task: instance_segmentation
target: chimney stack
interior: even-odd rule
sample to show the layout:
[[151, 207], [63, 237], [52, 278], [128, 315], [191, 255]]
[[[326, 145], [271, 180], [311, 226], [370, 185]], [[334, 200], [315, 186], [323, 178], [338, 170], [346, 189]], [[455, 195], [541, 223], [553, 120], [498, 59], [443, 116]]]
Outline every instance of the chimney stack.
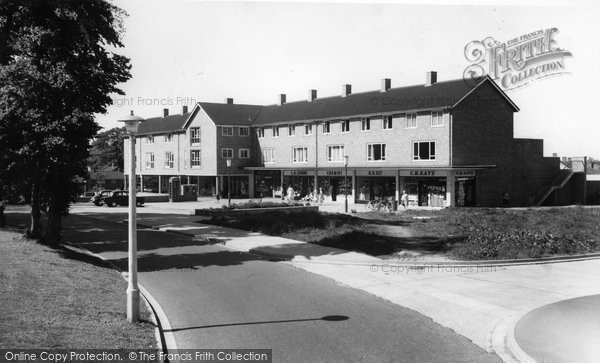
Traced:
[[311, 102], [317, 99], [317, 90], [315, 89], [311, 89], [310, 91], [309, 89], [309, 94], [308, 101]]
[[185, 105], [183, 106], [182, 107], [182, 114], [184, 114], [188, 113], [188, 107], [189, 106]]
[[233, 98], [226, 98], [226, 104], [233, 104], [234, 102]]
[[342, 93], [342, 97], [345, 97], [350, 95], [351, 93], [351, 86], [350, 84], [346, 84], [344, 85], [343, 86]]
[[430, 86], [436, 83], [437, 81], [437, 72], [433, 71], [431, 71], [426, 73], [426, 86]]
[[278, 104], [281, 105], [285, 104], [286, 102], [286, 94], [280, 94], [279, 97]]
[[381, 92], [384, 92], [390, 89], [391, 87], [391, 79], [387, 78], [383, 79], [382, 78], [381, 85]]
[[169, 110], [168, 108], [164, 108], [163, 111], [163, 117], [167, 117], [169, 114]]

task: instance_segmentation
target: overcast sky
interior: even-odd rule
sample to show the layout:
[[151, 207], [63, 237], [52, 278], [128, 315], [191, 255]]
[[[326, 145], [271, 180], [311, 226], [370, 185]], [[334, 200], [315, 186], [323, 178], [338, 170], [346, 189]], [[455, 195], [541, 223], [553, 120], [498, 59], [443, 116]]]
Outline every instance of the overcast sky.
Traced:
[[[468, 42], [491, 37], [502, 42], [540, 29], [559, 28], [555, 38], [558, 47], [571, 51], [573, 57], [565, 59], [566, 74], [548, 77], [507, 93], [522, 110], [515, 115], [515, 137], [544, 138], [544, 155], [552, 154], [599, 157], [600, 123], [593, 105], [600, 101], [600, 48], [597, 44], [600, 38], [599, 6], [584, 0], [573, 2], [528, 0], [512, 1], [484, 1], [488, 5], [445, 5], [448, 1], [431, 1], [426, 5], [414, 5], [388, 1], [378, 4], [359, 2], [227, 2], [122, 0], [113, 2], [127, 11], [125, 45], [119, 52], [131, 58], [133, 79], [121, 86], [127, 96], [114, 96], [115, 103], [106, 115], [98, 115], [97, 120], [104, 129], [118, 126], [116, 120], [131, 110], [143, 117], [161, 116], [163, 108], [169, 108], [171, 114], [180, 113], [184, 104], [193, 105], [194, 101], [222, 102], [227, 97], [234, 97], [235, 103], [258, 104], [274, 104], [279, 93], [286, 93], [288, 101], [305, 100], [309, 89], [317, 89], [319, 97], [338, 95], [344, 83], [352, 84], [353, 92], [379, 89], [381, 78], [392, 78], [392, 87], [425, 83], [425, 71], [436, 70], [440, 81], [461, 78], [464, 70], [470, 63], [464, 57], [464, 47]], [[461, 4], [482, 3], [462, 0]]]

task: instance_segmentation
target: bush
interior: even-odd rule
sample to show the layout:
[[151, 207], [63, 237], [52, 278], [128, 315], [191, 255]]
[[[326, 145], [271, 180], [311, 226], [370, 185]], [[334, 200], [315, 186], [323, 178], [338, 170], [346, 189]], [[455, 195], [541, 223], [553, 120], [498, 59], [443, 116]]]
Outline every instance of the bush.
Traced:
[[477, 228], [471, 227], [466, 238], [461, 241], [452, 241], [453, 247], [451, 248], [456, 255], [469, 259], [503, 259], [536, 258], [554, 255], [563, 255], [587, 253], [594, 252], [598, 247], [596, 241], [575, 236], [568, 236], [546, 232], [540, 232], [529, 229], [512, 229], [504, 231], [495, 230], [489, 227], [481, 227]]
[[303, 206], [303, 203], [289, 203], [267, 202], [261, 202], [247, 201], [249, 202], [239, 203], [240, 204], [232, 203], [231, 205], [225, 204], [221, 208], [225, 210], [241, 209], [245, 209], [268, 208], [279, 208], [284, 207]]

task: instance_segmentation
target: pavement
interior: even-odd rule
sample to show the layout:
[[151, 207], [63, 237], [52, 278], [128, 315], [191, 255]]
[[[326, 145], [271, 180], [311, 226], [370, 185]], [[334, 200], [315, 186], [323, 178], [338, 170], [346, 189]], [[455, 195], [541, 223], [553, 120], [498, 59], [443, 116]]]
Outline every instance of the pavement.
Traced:
[[[535, 342], [537, 337], [523, 327], [519, 334], [515, 328], [521, 319], [527, 322], [548, 320], [544, 317], [526, 318], [527, 314], [546, 305], [587, 296], [600, 294], [600, 260], [558, 261], [552, 263], [517, 265], [462, 265], [452, 266], [429, 263], [418, 266], [383, 260], [371, 256], [233, 229], [197, 223], [198, 217], [168, 212], [160, 216], [152, 215], [153, 206], [149, 205], [147, 209], [141, 210], [137, 220], [140, 225], [163, 231], [169, 231], [192, 237], [195, 241], [209, 245], [218, 245], [234, 251], [251, 253], [260, 256], [281, 258], [284, 264], [331, 279], [340, 284], [370, 293], [394, 304], [411, 309], [432, 319], [437, 323], [467, 338], [486, 351], [496, 353], [505, 361], [526, 361], [536, 354], [528, 345], [534, 344], [548, 350], [558, 347], [538, 338], [536, 343], [530, 343], [523, 337], [531, 337]], [[573, 341], [578, 346], [587, 340]], [[83, 209], [74, 213], [88, 213]]]

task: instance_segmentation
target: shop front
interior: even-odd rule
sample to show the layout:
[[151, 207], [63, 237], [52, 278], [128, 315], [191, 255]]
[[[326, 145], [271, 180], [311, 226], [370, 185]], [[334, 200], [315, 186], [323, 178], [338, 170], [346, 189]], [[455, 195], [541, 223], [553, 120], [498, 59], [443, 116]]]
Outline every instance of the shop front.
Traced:
[[384, 199], [391, 200], [395, 198], [396, 190], [396, 171], [392, 170], [356, 170], [356, 177], [357, 203], [366, 203], [372, 200], [382, 200]]
[[[225, 197], [229, 195], [229, 187], [231, 187], [231, 197], [236, 198], [249, 198], [249, 175], [233, 175], [229, 176], [225, 174], [222, 178], [222, 186], [221, 188], [222, 192], [221, 197], [225, 198]], [[231, 178], [231, 181], [228, 179]]]
[[446, 170], [424, 169], [399, 170], [400, 182], [400, 193], [405, 190], [408, 195], [409, 205], [413, 206], [436, 207], [444, 207], [453, 206], [462, 207], [475, 205], [475, 170]]
[[216, 176], [197, 176], [198, 190], [198, 196], [208, 196], [212, 197], [216, 196]]
[[417, 169], [413, 170], [402, 170], [399, 172], [402, 191], [407, 191], [409, 201], [409, 205], [417, 206], [444, 207], [446, 206], [447, 171], [422, 169]]
[[319, 189], [318, 192], [323, 194], [324, 201], [339, 202], [344, 202], [346, 195], [351, 201], [352, 195], [352, 176], [350, 173], [346, 179], [345, 174], [343, 169], [339, 170], [319, 170], [317, 174], [318, 176], [318, 185]]
[[291, 187], [294, 192], [296, 199], [304, 198], [315, 190], [315, 170], [283, 170], [283, 197]]
[[254, 198], [275, 197], [281, 197], [282, 188], [281, 187], [281, 170], [256, 170], [254, 173]]

